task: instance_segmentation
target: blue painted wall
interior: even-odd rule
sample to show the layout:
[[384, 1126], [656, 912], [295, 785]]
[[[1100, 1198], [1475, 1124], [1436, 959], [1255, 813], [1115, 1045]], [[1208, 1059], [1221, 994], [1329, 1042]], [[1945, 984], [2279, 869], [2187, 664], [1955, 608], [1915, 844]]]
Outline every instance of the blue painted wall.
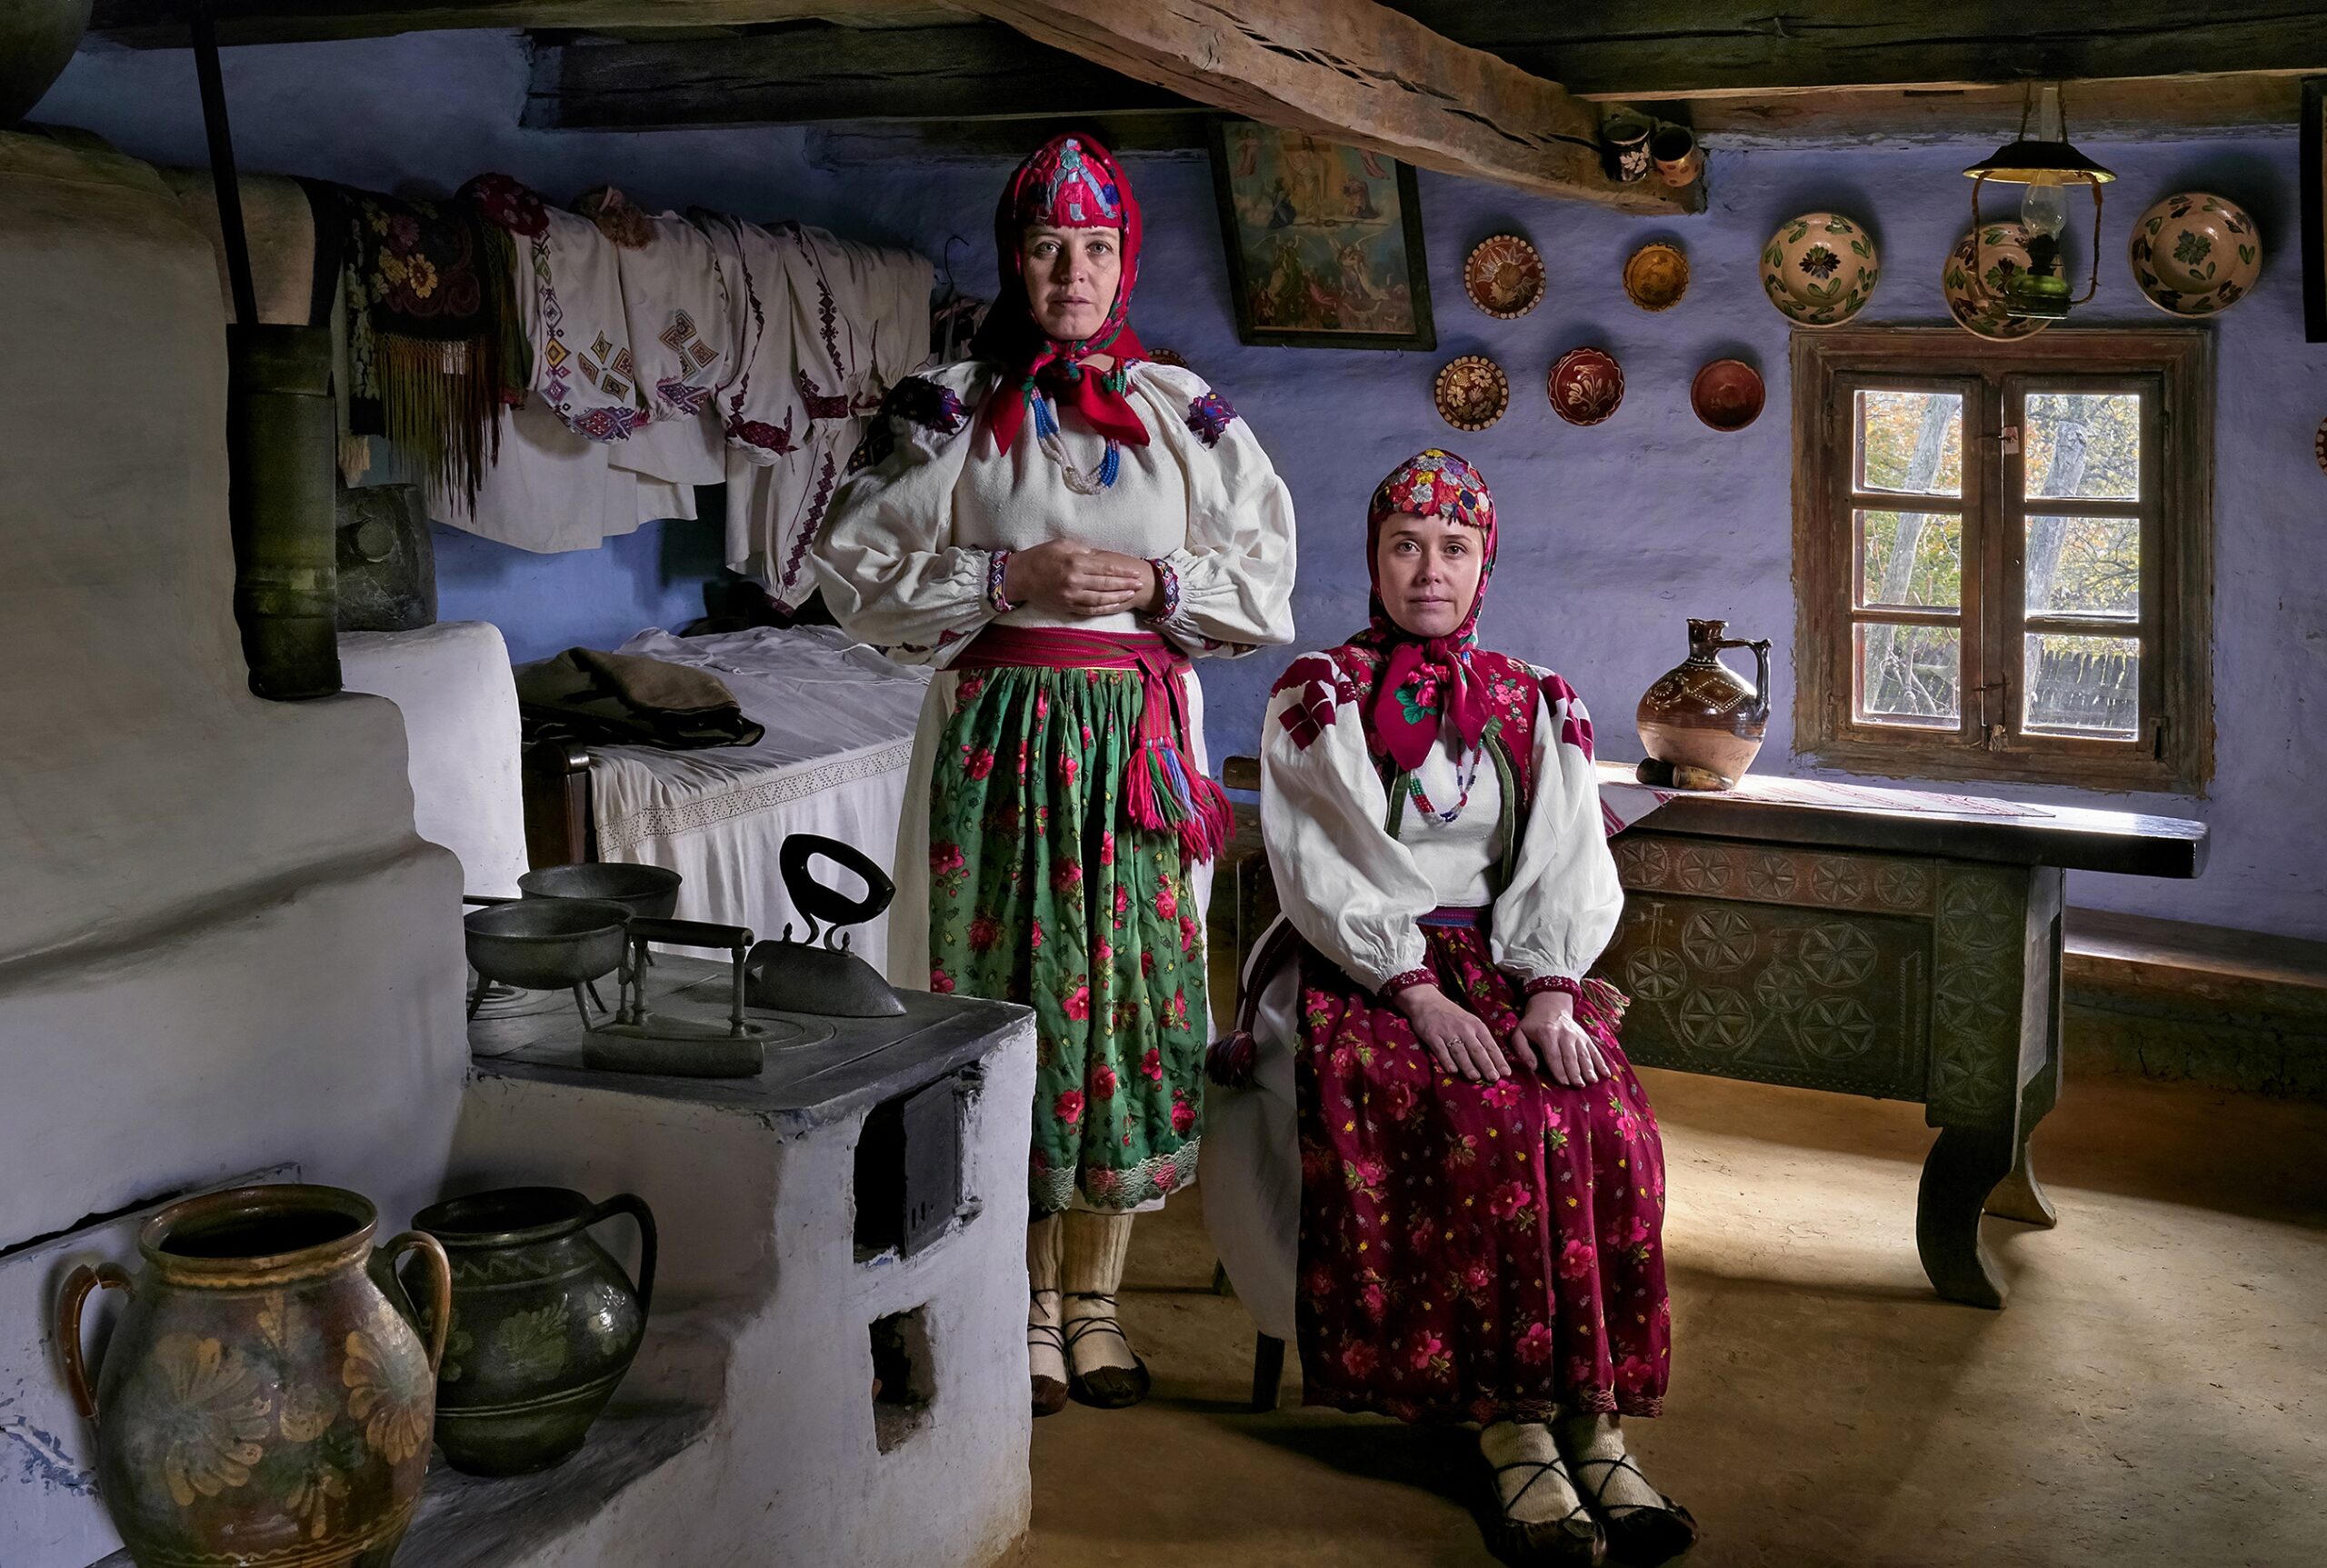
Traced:
[[[1363, 621], [1362, 505], [1378, 474], [1422, 444], [1451, 444], [1480, 464], [1496, 488], [1506, 539], [1486, 629], [1491, 642], [1559, 666], [1596, 707], [1607, 754], [1637, 755], [1629, 719], [1637, 694], [1682, 654], [1683, 617], [1716, 615], [1777, 644], [1778, 706], [1761, 769], [1808, 773], [1790, 757], [1793, 624], [1787, 325], [1763, 300], [1754, 263], [1767, 234], [1793, 213], [1831, 206], [1864, 220], [1880, 243], [1885, 276], [1864, 323], [1944, 324], [1939, 268], [1968, 219], [1963, 165], [2010, 132], [1973, 145], [1714, 148], [1710, 213], [1650, 223], [1424, 172], [1420, 184], [1441, 345], [1432, 355], [1249, 348], [1236, 341], [1208, 163], [1186, 155], [1130, 160], [1151, 235], [1135, 316], [1149, 345], [1176, 348], [1235, 402], [1287, 475], [1303, 521], [1296, 615], [1304, 646], [1333, 642]], [[2212, 188], [2244, 203], [2261, 222], [2267, 258], [2259, 289], [2218, 322], [2216, 777], [2204, 799], [2110, 795], [2014, 785], [1993, 794], [2204, 817], [2214, 829], [2212, 866], [2194, 885], [2077, 875], [2072, 901], [2327, 938], [2327, 726], [2312, 707], [2327, 686], [2327, 551], [2317, 544], [2327, 485], [2312, 455], [2312, 433], [2327, 409], [2327, 346], [2302, 343], [2294, 137], [2286, 133], [2086, 148], [2120, 173], [2102, 229], [2102, 294], [2077, 324], [2166, 324], [2134, 291], [2123, 255], [2132, 219], [2172, 189]], [[954, 234], [955, 261], [979, 284], [1004, 160], [935, 157], [883, 135], [767, 130], [645, 134], [524, 132], [514, 125], [525, 80], [520, 43], [477, 35], [420, 35], [395, 40], [229, 51], [225, 73], [247, 165], [432, 193], [497, 166], [562, 197], [610, 179], [649, 204], [703, 203], [764, 218], [794, 217], [941, 255]], [[578, 556], [542, 559], [464, 539], [441, 557], [445, 612], [498, 620], [521, 656], [693, 614], [699, 548], [671, 524]], [[40, 109], [41, 119], [99, 129], [126, 150], [165, 162], [201, 162], [201, 138], [186, 55], [85, 52]], [[1507, 227], [1532, 236], [1552, 265], [1551, 298], [1515, 323], [1479, 315], [1459, 290], [1461, 258], [1478, 239]], [[1615, 353], [1628, 377], [1624, 406], [1603, 425], [1578, 430], [1553, 416], [1540, 389], [1552, 359], [1583, 342]], [[1513, 410], [1489, 432], [1457, 435], [1433, 414], [1429, 386], [1439, 364], [1467, 351], [1494, 356], [1513, 378]], [[1698, 365], [1728, 355], [1759, 365], [1769, 385], [1768, 411], [1745, 433], [1712, 434], [1688, 410], [1685, 387]], [[1206, 669], [1214, 753], [1248, 749], [1279, 657]], [[1650, 316], [1625, 302], [1618, 275], [1628, 253], [1652, 236], [1674, 239], [1689, 253], [1694, 280], [1678, 307]]]

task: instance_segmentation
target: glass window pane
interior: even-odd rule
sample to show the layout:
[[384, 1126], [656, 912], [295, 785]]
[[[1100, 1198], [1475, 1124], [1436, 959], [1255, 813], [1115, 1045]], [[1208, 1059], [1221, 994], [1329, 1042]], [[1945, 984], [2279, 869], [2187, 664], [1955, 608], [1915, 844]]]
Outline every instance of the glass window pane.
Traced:
[[2139, 675], [2140, 644], [2138, 639], [2050, 634], [2025, 635], [2025, 731], [2130, 739], [2139, 734]]
[[1952, 729], [1960, 724], [1960, 633], [1957, 628], [1862, 624], [1855, 626], [1857, 682], [1853, 705], [1858, 722]]
[[2026, 396], [2023, 439], [2025, 497], [2072, 497], [2137, 500], [2141, 493], [2141, 396], [2136, 394], [2082, 394], [2042, 392]]
[[1860, 390], [1855, 395], [1856, 476], [1859, 489], [1958, 496], [1962, 492], [1962, 397], [1952, 393]]
[[2140, 523], [2137, 519], [2032, 515], [2027, 518], [2025, 610], [2031, 615], [2063, 614], [2135, 619], [2140, 614], [2141, 594]]
[[1859, 605], [1956, 609], [1961, 604], [1961, 517], [1956, 514], [1862, 510], [1853, 514], [1860, 534], [1862, 568]]

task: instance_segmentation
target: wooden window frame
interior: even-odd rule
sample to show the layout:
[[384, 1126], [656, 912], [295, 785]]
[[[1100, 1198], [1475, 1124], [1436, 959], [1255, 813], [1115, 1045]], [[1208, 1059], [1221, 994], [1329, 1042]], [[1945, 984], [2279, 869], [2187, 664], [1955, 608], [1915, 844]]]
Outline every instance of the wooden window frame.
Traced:
[[[2212, 774], [2212, 634], [2214, 362], [2212, 335], [2192, 329], [2074, 329], [2058, 326], [2014, 344], [1987, 342], [1953, 328], [1870, 328], [1795, 332], [1792, 341], [1794, 447], [1795, 751], [1806, 760], [1843, 771], [1886, 776], [2048, 783], [2122, 791], [2200, 794]], [[2130, 742], [2019, 733], [2024, 691], [2021, 638], [2024, 616], [2025, 501], [2020, 453], [1998, 436], [2021, 400], [2052, 378], [2146, 391], [2142, 496], [2138, 504], [2095, 503], [2092, 514], [2142, 516], [2141, 734]], [[1925, 386], [1955, 381], [1963, 392], [1961, 721], [1955, 728], [1868, 724], [1853, 717], [1853, 632], [1858, 545], [1850, 517], [1855, 501], [1853, 393], [1862, 386]], [[1884, 495], [1897, 510], [1954, 511], [1956, 497], [1921, 508], [1913, 495]], [[1875, 618], [1908, 624], [1946, 618], [1883, 611]]]

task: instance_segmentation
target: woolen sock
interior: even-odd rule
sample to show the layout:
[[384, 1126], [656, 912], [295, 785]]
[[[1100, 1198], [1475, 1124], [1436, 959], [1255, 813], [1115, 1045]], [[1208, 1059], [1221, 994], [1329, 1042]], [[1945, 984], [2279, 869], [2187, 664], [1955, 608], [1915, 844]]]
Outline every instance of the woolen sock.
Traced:
[[1058, 1333], [1034, 1333], [1037, 1327], [1056, 1331], [1061, 1327], [1061, 1283], [1064, 1217], [1054, 1213], [1033, 1221], [1028, 1226], [1027, 1262], [1030, 1283], [1028, 1316], [1031, 1377], [1066, 1383], [1068, 1373]]
[[1639, 1508], [1663, 1509], [1666, 1500], [1633, 1467], [1596, 1462], [1621, 1460], [1628, 1454], [1619, 1416], [1584, 1413], [1559, 1419], [1554, 1424], [1554, 1435], [1583, 1493], [1595, 1497], [1603, 1510], [1622, 1511]]
[[1129, 1213], [1069, 1210], [1064, 1214], [1064, 1240], [1062, 1276], [1071, 1361], [1077, 1373], [1086, 1374], [1103, 1368], [1133, 1369], [1138, 1362], [1119, 1328], [1093, 1328], [1077, 1334], [1074, 1326], [1082, 1320], [1115, 1317], [1134, 1217]]
[[[1561, 1520], [1579, 1507], [1581, 1500], [1572, 1484], [1551, 1431], [1544, 1424], [1499, 1422], [1484, 1426], [1480, 1433], [1480, 1449], [1490, 1466], [1494, 1468], [1498, 1503], [1506, 1517], [1523, 1523], [1544, 1523]], [[1535, 1470], [1536, 1463], [1553, 1466], [1548, 1472]]]

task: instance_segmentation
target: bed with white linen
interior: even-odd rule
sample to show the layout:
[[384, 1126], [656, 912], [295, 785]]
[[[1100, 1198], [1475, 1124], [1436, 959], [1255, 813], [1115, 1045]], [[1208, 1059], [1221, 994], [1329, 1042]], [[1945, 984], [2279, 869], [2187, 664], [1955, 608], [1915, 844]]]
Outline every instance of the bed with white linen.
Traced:
[[[588, 747], [588, 815], [599, 860], [653, 864], [682, 874], [677, 916], [746, 925], [762, 938], [778, 937], [788, 921], [801, 936], [806, 928], [782, 884], [777, 854], [786, 836], [804, 832], [834, 838], [855, 847], [884, 868], [893, 864], [914, 728], [929, 672], [897, 664], [829, 626], [751, 629], [682, 639], [658, 628], [642, 632], [616, 651], [696, 667], [716, 676], [766, 734], [754, 746], [673, 751], [633, 744]], [[852, 930], [851, 947], [880, 971], [886, 955], [886, 916]], [[827, 862], [817, 862], [815, 874], [853, 894], [855, 880]]]

